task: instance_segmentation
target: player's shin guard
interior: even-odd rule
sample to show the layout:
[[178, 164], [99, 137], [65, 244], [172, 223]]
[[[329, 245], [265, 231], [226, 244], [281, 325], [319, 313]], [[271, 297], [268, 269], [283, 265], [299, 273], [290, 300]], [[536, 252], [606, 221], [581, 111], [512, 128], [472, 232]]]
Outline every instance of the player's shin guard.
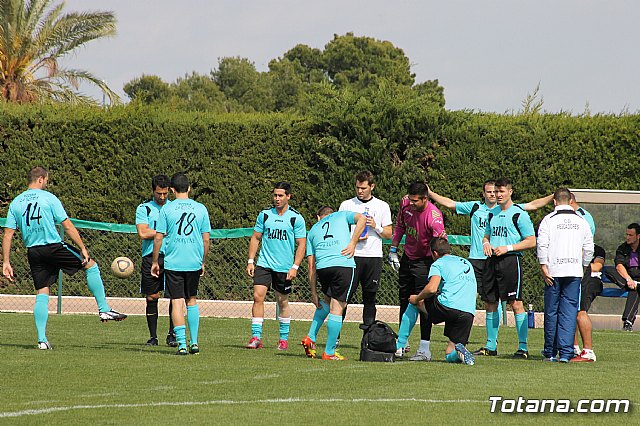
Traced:
[[264, 318], [262, 317], [253, 317], [252, 320], [251, 328], [252, 332], [252, 336], [261, 339], [262, 335], [262, 331]]
[[49, 294], [37, 294], [33, 312], [36, 327], [38, 338], [38, 342], [47, 342], [46, 332], [46, 328], [48, 319], [48, 308]]
[[146, 299], [146, 318], [149, 331], [151, 338], [157, 338], [157, 332], [158, 310], [158, 299], [152, 299], [152, 300]]
[[321, 307], [316, 309], [309, 331], [308, 335], [313, 342], [316, 342], [317, 334], [324, 321], [328, 316], [330, 311], [329, 306], [325, 301], [320, 301]]
[[192, 306], [187, 306], [187, 322], [189, 327], [190, 341], [191, 344], [198, 344], [199, 320], [200, 322], [199, 308], [197, 304]]
[[176, 334], [176, 339], [178, 343], [179, 349], [187, 347], [186, 342], [186, 326], [182, 325], [184, 326], [175, 326], [174, 330]]
[[280, 339], [283, 340], [288, 340], [290, 328], [290, 323], [291, 319], [290, 317], [282, 318], [284, 317], [279, 317], [279, 323]]
[[99, 309], [99, 312], [109, 312], [111, 309], [107, 301], [103, 283], [100, 273], [100, 271], [97, 263], [90, 268], [86, 270], [86, 277], [89, 291], [91, 292], [95, 299]]
[[327, 342], [325, 348], [325, 353], [328, 355], [334, 355], [336, 347], [337, 339], [342, 327], [342, 317], [339, 315], [329, 314], [327, 322]]
[[419, 312], [415, 305], [410, 304], [405, 311], [402, 317], [399, 329], [397, 343], [397, 349], [405, 348], [408, 340], [408, 338], [417, 321], [418, 316]]
[[515, 317], [516, 326], [519, 342], [518, 349], [524, 351], [528, 351], [527, 347], [528, 333], [528, 323], [527, 312], [522, 312], [524, 313], [516, 314]]
[[487, 340], [484, 348], [491, 350], [496, 350], [497, 346], [497, 340], [500, 323], [500, 318], [498, 312], [486, 312], [486, 324]]
[[453, 351], [446, 355], [445, 358], [446, 362], [451, 363], [459, 363], [460, 361], [458, 354], [455, 349]]

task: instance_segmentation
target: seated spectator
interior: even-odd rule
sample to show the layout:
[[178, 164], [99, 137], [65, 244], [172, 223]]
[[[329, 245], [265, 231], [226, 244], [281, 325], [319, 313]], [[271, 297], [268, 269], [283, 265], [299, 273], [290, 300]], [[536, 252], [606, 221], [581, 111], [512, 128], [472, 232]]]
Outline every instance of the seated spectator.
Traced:
[[636, 281], [640, 281], [640, 224], [634, 223], [627, 226], [625, 238], [625, 242], [617, 248], [614, 262], [616, 266], [616, 270], [626, 282], [626, 287], [629, 291], [622, 317], [623, 325], [623, 330], [632, 332], [635, 319], [638, 309], [638, 293], [636, 287]]

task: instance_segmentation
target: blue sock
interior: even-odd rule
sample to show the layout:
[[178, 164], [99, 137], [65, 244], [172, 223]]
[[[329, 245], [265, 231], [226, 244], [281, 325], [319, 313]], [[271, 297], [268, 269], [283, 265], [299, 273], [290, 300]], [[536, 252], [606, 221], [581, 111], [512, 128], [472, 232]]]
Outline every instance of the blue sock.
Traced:
[[500, 316], [498, 312], [486, 312], [486, 324], [487, 340], [485, 346], [488, 350], [497, 350], [497, 340], [500, 323]]
[[518, 350], [527, 351], [528, 329], [528, 321], [527, 312], [522, 312], [524, 313], [516, 314], [515, 317], [516, 327], [519, 341]]
[[176, 326], [174, 327], [174, 331], [176, 335], [176, 339], [178, 343], [179, 347], [179, 349], [184, 348], [186, 348], [186, 327], [187, 326], [184, 325], [180, 326]]
[[187, 322], [189, 327], [190, 341], [191, 344], [198, 344], [198, 340], [199, 322], [200, 318], [199, 313], [199, 308], [197, 304], [192, 306], [187, 306]]
[[252, 332], [252, 337], [256, 337], [260, 339], [261, 339], [264, 318], [260, 317], [253, 317], [252, 320], [251, 328]]
[[330, 311], [329, 306], [325, 301], [320, 301], [321, 308], [317, 308], [314, 315], [309, 331], [308, 335], [313, 342], [316, 342], [317, 334], [323, 323], [329, 314]]
[[417, 321], [418, 315], [419, 317], [419, 312], [416, 306], [412, 304], [409, 304], [402, 317], [401, 323], [399, 329], [397, 343], [397, 349], [406, 347], [407, 342], [409, 336]]
[[38, 342], [47, 342], [46, 332], [46, 328], [48, 319], [48, 308], [49, 294], [37, 294], [35, 300], [35, 304], [33, 309], [33, 313], [38, 337]]
[[453, 351], [446, 355], [445, 360], [449, 363], [457, 363], [461, 362], [459, 358], [458, 354], [456, 350], [453, 350]]
[[280, 334], [280, 339], [283, 340], [288, 340], [290, 328], [290, 324], [291, 318], [289, 317], [285, 318], [281, 317], [279, 319], [280, 328], [279, 326]]
[[338, 336], [340, 333], [342, 326], [342, 316], [340, 315], [329, 314], [327, 322], [327, 342], [325, 348], [325, 353], [328, 355], [334, 355]]
[[94, 266], [86, 270], [86, 276], [88, 288], [94, 297], [97, 303], [100, 312], [107, 312], [111, 310], [107, 302], [104, 287], [99, 268], [97, 262]]

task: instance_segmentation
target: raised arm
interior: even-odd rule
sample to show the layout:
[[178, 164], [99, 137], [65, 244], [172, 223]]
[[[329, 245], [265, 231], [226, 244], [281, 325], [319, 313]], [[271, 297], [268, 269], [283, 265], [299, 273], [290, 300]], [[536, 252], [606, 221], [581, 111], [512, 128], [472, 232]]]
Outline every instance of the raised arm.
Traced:
[[555, 195], [551, 194], [550, 195], [540, 198], [534, 200], [529, 202], [524, 205], [524, 209], [527, 211], [533, 211], [538, 209], [546, 205], [552, 201], [554, 196]]
[[454, 210], [455, 210], [456, 206], [456, 201], [453, 200], [449, 198], [438, 194], [434, 192], [428, 186], [428, 197], [430, 198], [439, 204], [449, 209]]

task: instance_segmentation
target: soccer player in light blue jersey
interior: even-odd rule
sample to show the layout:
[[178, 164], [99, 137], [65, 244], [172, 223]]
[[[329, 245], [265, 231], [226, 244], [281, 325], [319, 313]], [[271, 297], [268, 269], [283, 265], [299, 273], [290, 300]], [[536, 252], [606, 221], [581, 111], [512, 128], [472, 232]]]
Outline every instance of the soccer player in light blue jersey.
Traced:
[[[141, 277], [140, 292], [146, 296], [146, 318], [150, 336], [145, 345], [158, 346], [157, 330], [158, 314], [158, 300], [160, 296], [160, 292], [164, 290], [164, 247], [161, 247], [159, 258], [160, 273], [158, 277], [152, 277], [151, 272], [153, 246], [159, 214], [161, 209], [168, 201], [170, 181], [166, 175], [157, 175], [152, 178], [153, 199], [139, 205], [136, 210], [136, 226], [137, 232], [142, 241], [142, 248]], [[167, 346], [176, 347], [177, 343], [173, 329], [173, 322], [171, 318], [173, 304], [169, 303], [169, 329], [166, 339]]]
[[528, 332], [527, 316], [522, 301], [523, 272], [522, 267], [522, 251], [536, 247], [536, 240], [534, 228], [528, 213], [521, 207], [512, 203], [511, 196], [513, 192], [511, 181], [505, 178], [496, 180], [495, 184], [497, 204], [489, 213], [485, 234], [483, 238], [483, 251], [488, 258], [483, 279], [483, 299], [486, 303], [488, 314], [493, 313], [495, 319], [492, 323], [487, 322], [487, 341], [486, 350], [497, 352], [497, 342], [499, 327], [496, 311], [500, 300], [505, 300], [511, 306], [514, 313], [519, 343], [518, 349], [512, 357], [516, 358], [527, 359], [529, 355], [527, 346]]
[[[253, 279], [254, 291], [254, 299], [252, 309], [251, 337], [246, 348], [251, 349], [257, 349], [262, 348], [262, 330], [264, 318], [264, 301], [270, 286], [275, 290], [279, 313], [280, 335], [277, 350], [287, 350], [290, 325], [290, 317], [288, 297], [292, 289], [292, 280], [296, 277], [298, 268], [304, 256], [306, 244], [306, 228], [305, 221], [301, 214], [288, 204], [291, 197], [291, 185], [287, 182], [279, 182], [274, 185], [273, 194], [273, 208], [262, 210], [258, 215], [249, 246], [248, 255], [247, 273]], [[261, 244], [260, 252], [257, 264], [253, 262]]]
[[[170, 297], [173, 311], [172, 315], [178, 348], [176, 355], [199, 354], [198, 338], [200, 317], [197, 302], [197, 295], [200, 278], [205, 272], [205, 261], [209, 250], [211, 226], [208, 212], [205, 206], [189, 198], [190, 185], [187, 176], [183, 173], [177, 173], [171, 179], [171, 189], [175, 196], [175, 200], [160, 210], [154, 241], [151, 274], [155, 277], [159, 277], [160, 273], [159, 257], [163, 242], [166, 236], [164, 268], [166, 287]], [[186, 303], [190, 340], [188, 349], [187, 344], [184, 305]]]
[[[487, 257], [484, 252], [482, 243], [489, 213], [496, 205], [495, 180], [491, 179], [484, 182], [482, 193], [482, 200], [474, 201], [460, 202], [434, 192], [429, 188], [429, 197], [444, 207], [454, 210], [457, 214], [470, 216], [471, 224], [471, 241], [468, 259], [473, 266], [479, 294], [485, 304], [486, 324], [500, 324], [500, 310], [489, 312], [484, 293], [483, 278]], [[553, 198], [553, 194], [526, 203], [516, 205], [527, 211], [534, 211], [550, 203]], [[496, 356], [498, 351], [487, 349], [487, 346], [492, 346], [490, 341], [485, 346], [474, 352], [475, 355]]]
[[[321, 207], [317, 214], [318, 221], [311, 229], [307, 237], [307, 249], [309, 276], [313, 304], [317, 307], [308, 335], [301, 341], [307, 357], [316, 358], [316, 335], [327, 317], [327, 340], [322, 359], [340, 361], [346, 359], [335, 350], [338, 337], [341, 331], [343, 319], [342, 314], [351, 293], [355, 288], [355, 270], [356, 264], [353, 258], [358, 240], [364, 229], [368, 218], [363, 214], [347, 211], [334, 212], [332, 207]], [[316, 281], [320, 282], [324, 300], [320, 301], [317, 291]], [[352, 233], [351, 225], [356, 225]]]
[[[471, 263], [467, 260], [451, 254], [451, 247], [446, 238], [437, 238], [430, 241], [430, 245], [434, 261], [430, 268], [428, 283], [419, 294], [410, 296], [409, 300], [411, 304], [405, 313], [406, 316], [413, 311], [413, 316], [417, 316], [418, 309], [428, 313], [428, 318], [434, 324], [445, 323], [444, 334], [449, 340], [446, 352], [445, 361], [453, 363], [462, 362], [468, 365], [474, 365], [474, 357], [465, 347], [468, 341], [475, 314], [476, 296], [477, 288], [475, 276]], [[398, 348], [403, 347], [409, 334], [409, 322], [403, 319], [398, 336]]]
[[[56, 196], [45, 190], [49, 181], [49, 172], [42, 167], [33, 167], [28, 174], [28, 190], [17, 196], [10, 204], [6, 221], [3, 240], [3, 276], [14, 282], [14, 271], [10, 261], [11, 244], [16, 228], [20, 231], [24, 243], [28, 250], [27, 254], [36, 292], [36, 299], [33, 311], [38, 338], [38, 349], [46, 350], [52, 348], [46, 336], [48, 317], [49, 287], [57, 280], [60, 269], [71, 276], [83, 268], [86, 274], [88, 287], [98, 305], [100, 321], [119, 320], [125, 319], [126, 315], [113, 311], [107, 302], [103, 283], [97, 263], [91, 259], [79, 233], [69, 218], [61, 202]], [[56, 224], [61, 224], [69, 237], [80, 249], [66, 244], [57, 232]]]

